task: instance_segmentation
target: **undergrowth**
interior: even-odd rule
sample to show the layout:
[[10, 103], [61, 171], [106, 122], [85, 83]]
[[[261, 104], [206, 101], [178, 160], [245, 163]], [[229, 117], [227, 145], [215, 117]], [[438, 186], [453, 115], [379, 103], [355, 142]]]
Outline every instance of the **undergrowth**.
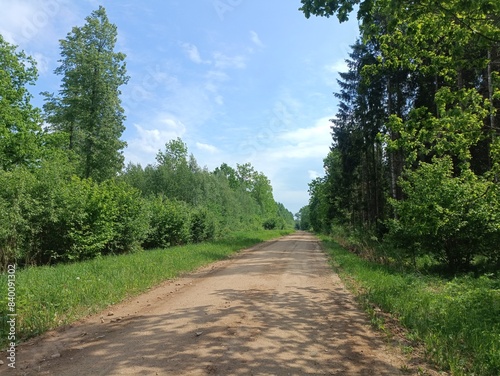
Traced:
[[444, 369], [457, 376], [471, 375], [492, 376], [500, 376], [500, 280], [492, 275], [483, 275], [477, 278], [470, 275], [457, 276], [451, 279], [404, 270], [364, 259], [349, 251], [327, 237], [322, 237], [324, 247], [331, 257], [332, 265], [361, 301], [375, 305], [383, 311], [389, 313], [408, 329], [409, 337], [424, 344], [428, 358]]

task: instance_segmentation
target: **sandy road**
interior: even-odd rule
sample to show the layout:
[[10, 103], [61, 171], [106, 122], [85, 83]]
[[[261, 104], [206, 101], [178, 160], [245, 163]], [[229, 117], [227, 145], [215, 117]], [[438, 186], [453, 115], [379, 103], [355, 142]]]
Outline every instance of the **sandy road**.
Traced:
[[183, 278], [168, 282], [139, 297], [121, 304], [102, 314], [85, 320], [64, 331], [57, 331], [18, 347], [18, 366], [14, 374], [1, 365], [0, 374], [75, 376], [96, 375], [361, 375], [400, 375], [403, 361], [394, 349], [388, 349], [380, 336], [372, 331], [365, 315], [357, 307], [337, 276], [331, 271], [316, 239], [307, 233], [297, 233], [242, 252], [233, 258], [216, 264]]

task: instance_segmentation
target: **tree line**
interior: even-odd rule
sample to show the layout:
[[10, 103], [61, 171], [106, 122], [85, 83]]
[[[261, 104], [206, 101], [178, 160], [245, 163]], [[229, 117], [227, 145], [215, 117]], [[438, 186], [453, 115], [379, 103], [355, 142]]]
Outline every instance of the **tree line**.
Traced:
[[54, 74], [61, 76], [60, 90], [56, 93], [43, 92], [45, 103], [42, 109], [32, 106], [28, 87], [37, 81], [36, 61], [0, 36], [0, 224], [0, 270], [14, 262], [24, 265], [38, 265], [73, 261], [155, 247], [165, 247], [217, 238], [229, 231], [261, 228], [272, 229], [293, 226], [293, 215], [281, 204], [274, 201], [270, 180], [248, 163], [232, 167], [224, 163], [213, 171], [200, 167], [181, 139], [170, 140], [156, 156], [156, 163], [143, 167], [137, 164], [124, 165], [123, 150], [127, 144], [120, 139], [124, 129], [125, 114], [120, 99], [120, 88], [128, 82], [125, 55], [115, 51], [117, 28], [109, 20], [102, 6], [87, 17], [83, 27], [74, 27], [60, 43], [61, 58]]
[[356, 7], [361, 36], [351, 48], [346, 72], [339, 73], [338, 112], [332, 122], [332, 147], [324, 160], [325, 176], [310, 182], [310, 203], [299, 212], [301, 226], [329, 233], [338, 226], [361, 232], [395, 250], [392, 255], [410, 261], [422, 256], [429, 256], [453, 271], [468, 269], [474, 260], [481, 259], [489, 265], [500, 265], [500, 189], [499, 185], [500, 153], [500, 2], [492, 0], [413, 1], [377, 0], [302, 0], [301, 11], [307, 16], [337, 16], [340, 22], [346, 21]]

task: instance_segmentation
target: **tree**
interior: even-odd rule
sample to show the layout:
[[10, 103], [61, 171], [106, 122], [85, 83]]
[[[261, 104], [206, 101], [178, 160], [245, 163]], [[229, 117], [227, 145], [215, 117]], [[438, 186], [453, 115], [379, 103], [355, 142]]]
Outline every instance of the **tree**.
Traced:
[[296, 228], [302, 230], [306, 230], [304, 231], [310, 230], [311, 225], [310, 222], [310, 209], [308, 205], [306, 205], [299, 210], [299, 212], [295, 214], [296, 222]]
[[[303, 0], [301, 9], [307, 18], [313, 15], [329, 17], [336, 15], [341, 22], [347, 20], [354, 6], [358, 5], [357, 17], [360, 22], [361, 42], [354, 46], [348, 73], [341, 74], [339, 99], [341, 103], [333, 131], [336, 158], [331, 160], [326, 180], [317, 182], [311, 193], [311, 222], [316, 225], [324, 220], [313, 216], [325, 216], [325, 210], [318, 210], [325, 201], [324, 189], [330, 190], [333, 207], [353, 217], [351, 223], [358, 227], [377, 222], [389, 228], [392, 242], [416, 251], [433, 254], [453, 269], [466, 265], [478, 254], [487, 255], [493, 261], [499, 259], [496, 245], [499, 207], [485, 202], [496, 202], [498, 179], [500, 171], [500, 129], [497, 125], [500, 119], [500, 2], [488, 0], [469, 1], [463, 0], [438, 1], [386, 0]], [[391, 202], [393, 218], [384, 217], [385, 202]], [[390, 197], [383, 186], [390, 186]], [[337, 175], [335, 180], [328, 179], [331, 174]]]
[[172, 170], [176, 170], [183, 167], [187, 166], [188, 149], [186, 145], [179, 136], [176, 140], [171, 140], [165, 144], [165, 151], [160, 150], [157, 154], [156, 159], [158, 164], [166, 167]]
[[228, 183], [231, 189], [236, 190], [239, 185], [237, 174], [236, 170], [225, 163], [222, 163], [220, 167], [218, 167], [214, 170], [214, 174], [227, 177]]
[[65, 133], [66, 139], [66, 148], [74, 152], [78, 163], [80, 176], [101, 181], [114, 176], [123, 168], [124, 157], [120, 151], [127, 145], [120, 138], [125, 128], [123, 124], [125, 117], [120, 98], [120, 86], [126, 84], [129, 78], [126, 74], [125, 54], [114, 52], [117, 36], [117, 27], [109, 22], [105, 9], [101, 6], [86, 19], [86, 24], [81, 27], [74, 27], [64, 40], [60, 41], [61, 57], [60, 66], [55, 70], [55, 74], [63, 76], [59, 95], [43, 93], [46, 97], [44, 108], [47, 120], [53, 131]]
[[37, 72], [34, 60], [21, 52], [16, 52], [16, 47], [5, 41], [0, 34], [0, 169], [8, 170], [17, 166], [29, 166], [36, 162], [39, 156], [39, 137], [41, 133], [41, 122], [39, 110], [30, 104], [31, 95], [27, 90], [26, 85], [35, 83], [37, 76]]

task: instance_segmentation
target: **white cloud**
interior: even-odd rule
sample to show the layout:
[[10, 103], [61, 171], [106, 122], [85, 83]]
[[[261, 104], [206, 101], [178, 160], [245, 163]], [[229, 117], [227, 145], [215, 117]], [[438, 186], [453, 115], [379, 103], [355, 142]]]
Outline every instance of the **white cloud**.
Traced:
[[313, 180], [317, 178], [321, 176], [320, 175], [317, 171], [312, 170], [308, 170], [309, 177], [312, 181]]
[[225, 81], [229, 79], [229, 77], [226, 73], [219, 70], [210, 70], [212, 71], [208, 71], [206, 75], [207, 80], [212, 81], [216, 81], [220, 82]]
[[29, 25], [38, 7], [36, 3], [12, 1], [2, 1], [2, 11], [0, 14], [0, 23], [3, 27], [0, 27], [0, 32], [9, 43], [17, 44], [28, 38], [25, 38], [34, 32], [28, 28], [34, 28]]
[[16, 44], [23, 44], [36, 39], [37, 44], [40, 45], [40, 40], [51, 34], [55, 18], [62, 19], [66, 19], [61, 14], [68, 5], [67, 0], [48, 0], [44, 1], [32, 0], [26, 0], [22, 1], [1, 1], [2, 12], [0, 14], [0, 33], [5, 37], [8, 42]]
[[341, 59], [336, 61], [332, 64], [329, 64], [325, 66], [325, 68], [328, 72], [333, 73], [344, 72], [348, 72], [348, 68], [349, 69], [346, 61], [344, 60], [346, 59]]
[[197, 47], [196, 46], [189, 43], [182, 43], [181, 45], [187, 55], [191, 61], [197, 64], [207, 63], [211, 63], [208, 61], [204, 61], [201, 57]]
[[130, 162], [146, 165], [152, 161], [159, 150], [162, 150], [168, 141], [184, 135], [186, 128], [184, 124], [170, 114], [162, 114], [157, 117], [156, 128], [149, 129], [139, 124], [133, 124], [136, 131], [136, 137], [128, 141], [128, 146], [125, 152], [126, 159]]
[[250, 31], [251, 39], [254, 44], [259, 47], [264, 47], [264, 45], [260, 39], [258, 35], [255, 31]]
[[229, 68], [244, 69], [246, 66], [245, 57], [240, 55], [232, 56], [228, 56], [219, 52], [215, 52], [213, 55], [215, 62], [215, 67], [221, 69]]
[[204, 151], [206, 151], [210, 153], [218, 153], [219, 151], [220, 150], [216, 147], [212, 145], [198, 142], [196, 142], [196, 147], [201, 150]]
[[35, 60], [37, 64], [37, 69], [39, 74], [43, 75], [43, 74], [48, 72], [49, 70], [50, 59], [46, 56], [41, 53], [36, 53], [32, 54], [32, 56]]
[[273, 153], [273, 158], [296, 158], [300, 159], [309, 158], [323, 158], [328, 154], [332, 139], [330, 132], [331, 122], [328, 120], [332, 117], [325, 117], [316, 121], [314, 126], [307, 128], [300, 128], [280, 135], [279, 138], [284, 142], [284, 146], [276, 149]]

